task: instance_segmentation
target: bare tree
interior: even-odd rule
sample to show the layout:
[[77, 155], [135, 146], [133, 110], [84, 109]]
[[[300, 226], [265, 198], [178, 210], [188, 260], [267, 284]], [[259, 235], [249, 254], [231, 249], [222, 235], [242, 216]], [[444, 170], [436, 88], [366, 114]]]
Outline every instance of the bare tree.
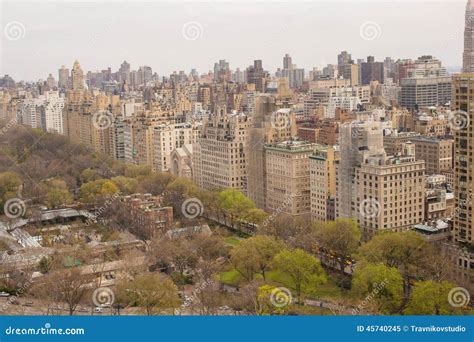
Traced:
[[77, 306], [84, 297], [88, 290], [89, 285], [93, 280], [93, 276], [89, 275], [85, 275], [77, 268], [71, 268], [66, 270], [58, 270], [47, 276], [45, 280], [40, 286], [41, 292], [54, 303], [66, 303], [69, 311], [69, 315], [73, 315], [77, 307]]

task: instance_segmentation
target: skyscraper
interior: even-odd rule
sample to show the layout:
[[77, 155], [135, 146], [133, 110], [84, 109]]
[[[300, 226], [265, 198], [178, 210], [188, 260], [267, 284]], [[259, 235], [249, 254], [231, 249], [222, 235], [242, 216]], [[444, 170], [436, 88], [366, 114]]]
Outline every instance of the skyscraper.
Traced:
[[290, 55], [289, 54], [285, 54], [284, 58], [283, 59], [283, 69], [291, 69], [292, 67], [292, 59]]
[[374, 56], [368, 56], [367, 61], [361, 64], [361, 83], [364, 85], [368, 85], [372, 81], [377, 81], [380, 83], [384, 83], [384, 62], [375, 62]]
[[454, 96], [453, 101], [454, 109], [458, 111], [459, 126], [454, 122], [455, 152], [455, 163], [454, 170], [455, 178], [454, 182], [456, 215], [455, 213], [453, 229], [455, 240], [462, 243], [474, 244], [473, 203], [472, 205], [473, 189], [473, 176], [472, 155], [474, 148], [474, 143], [472, 138], [474, 117], [473, 118], [474, 110], [472, 104], [474, 84], [474, 74], [459, 74], [453, 77], [454, 91]]
[[58, 71], [58, 86], [61, 88], [65, 89], [68, 87], [69, 81], [69, 69], [67, 68], [63, 65]]
[[72, 72], [71, 70], [72, 88], [74, 90], [83, 90], [84, 88], [84, 74], [78, 61], [76, 60], [73, 67]]
[[463, 60], [463, 71], [466, 73], [474, 73], [474, 0], [469, 0], [466, 7], [465, 18], [464, 45]]

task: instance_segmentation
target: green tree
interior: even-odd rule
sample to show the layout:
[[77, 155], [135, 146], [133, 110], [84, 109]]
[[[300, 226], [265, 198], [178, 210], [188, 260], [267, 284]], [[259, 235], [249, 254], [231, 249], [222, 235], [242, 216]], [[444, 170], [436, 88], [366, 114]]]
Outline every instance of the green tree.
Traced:
[[195, 197], [199, 190], [195, 183], [191, 180], [186, 178], [176, 178], [175, 180], [168, 184], [164, 193], [164, 200], [165, 204], [173, 207], [173, 211], [176, 216], [183, 213], [181, 208], [183, 201], [187, 198]]
[[123, 176], [112, 177], [111, 181], [116, 184], [122, 194], [126, 195], [136, 193], [136, 191], [138, 187], [138, 182], [136, 179]]
[[393, 313], [398, 312], [402, 303], [403, 295], [403, 279], [397, 268], [387, 266], [382, 263], [375, 264], [361, 262], [357, 267], [353, 277], [352, 291], [362, 299], [364, 300], [360, 306], [359, 310], [369, 307], [374, 307], [378, 310], [384, 313]]
[[168, 185], [176, 179], [176, 176], [170, 173], [164, 173], [156, 172], [158, 173], [153, 173], [149, 175], [140, 177], [137, 178], [138, 182], [138, 188], [139, 192], [146, 193], [150, 193], [154, 195], [161, 195], [165, 190]]
[[48, 207], [51, 208], [56, 208], [68, 204], [72, 203], [73, 198], [68, 189], [65, 181], [56, 179], [51, 181], [46, 182], [47, 191], [45, 200]]
[[352, 260], [352, 255], [357, 251], [361, 237], [361, 232], [356, 222], [351, 219], [337, 219], [336, 221], [324, 223], [325, 224], [318, 224], [315, 231], [316, 239], [321, 247], [329, 254], [335, 257], [339, 265], [340, 272], [343, 274], [348, 261]]
[[137, 165], [128, 163], [125, 167], [124, 174], [126, 177], [135, 178], [142, 176], [148, 176], [152, 174], [152, 170], [150, 166], [146, 165]]
[[52, 266], [52, 259], [48, 258], [50, 257], [43, 256], [40, 260], [38, 266], [41, 273], [44, 274], [48, 273], [51, 270]]
[[285, 248], [284, 244], [278, 240], [272, 237], [260, 235], [242, 241], [241, 243], [233, 248], [231, 252], [231, 261], [234, 267], [247, 281], [251, 281], [253, 278], [255, 273], [260, 273], [265, 281], [266, 277], [266, 273], [270, 267], [273, 259], [277, 254]]
[[117, 193], [118, 193], [119, 189], [115, 183], [109, 180], [102, 179], [93, 181], [83, 184], [80, 189], [80, 197], [83, 202], [88, 203], [95, 203], [99, 202], [108, 197], [112, 196]]
[[89, 168], [85, 169], [81, 172], [81, 181], [84, 182], [88, 182], [98, 180], [103, 178], [97, 170]]
[[416, 232], [411, 231], [402, 233], [392, 232], [382, 233], [374, 237], [368, 242], [359, 248], [358, 255], [360, 260], [372, 263], [383, 263], [389, 267], [396, 267], [400, 272], [404, 280], [404, 297], [405, 301], [409, 298], [410, 288], [410, 283], [412, 279], [417, 279], [424, 271], [431, 250], [428, 243]]
[[4, 203], [9, 199], [17, 196], [16, 194], [20, 188], [22, 181], [21, 177], [17, 174], [13, 172], [4, 172], [0, 174], [0, 203], [3, 208]]
[[119, 297], [125, 299], [129, 305], [136, 305], [144, 308], [147, 315], [152, 315], [171, 309], [177, 308], [181, 303], [176, 285], [168, 278], [157, 274], [147, 274], [138, 277], [134, 280], [120, 284], [118, 287]]
[[280, 315], [286, 313], [290, 307], [292, 302], [292, 298], [291, 293], [287, 293], [283, 291], [276, 287], [269, 285], [263, 285], [258, 288], [255, 308], [257, 315]]
[[411, 297], [404, 313], [408, 315], [457, 315], [462, 314], [463, 308], [455, 307], [449, 303], [450, 291], [457, 286], [447, 281], [438, 282], [428, 281], [415, 282], [411, 295]]
[[250, 223], [256, 224], [258, 225], [262, 223], [268, 216], [268, 214], [262, 210], [257, 208], [251, 208], [245, 213], [244, 220]]
[[317, 285], [326, 282], [326, 275], [320, 264], [319, 260], [317, 258], [301, 249], [297, 249], [291, 250], [285, 249], [275, 256], [273, 264], [276, 269], [281, 272], [288, 275], [292, 279], [298, 300], [300, 299], [303, 292], [315, 291]]
[[246, 216], [250, 210], [255, 208], [255, 203], [241, 192], [235, 189], [227, 189], [220, 192], [218, 197], [221, 207], [230, 219], [230, 225], [234, 227], [236, 223], [241, 220], [245, 220]]

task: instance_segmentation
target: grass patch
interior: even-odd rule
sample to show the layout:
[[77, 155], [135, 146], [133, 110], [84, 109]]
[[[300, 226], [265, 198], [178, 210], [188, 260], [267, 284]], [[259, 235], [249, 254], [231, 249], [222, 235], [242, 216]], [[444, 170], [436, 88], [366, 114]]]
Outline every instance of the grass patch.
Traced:
[[[344, 295], [343, 291], [338, 287], [332, 278], [328, 276], [326, 284], [321, 284], [317, 285], [316, 289], [313, 295], [307, 295], [307, 297], [314, 299], [319, 299], [323, 298], [332, 299], [343, 299]], [[274, 285], [286, 287], [290, 289], [294, 289], [295, 285], [292, 279], [287, 274], [276, 271], [269, 271], [266, 277], [268, 281], [274, 283]]]
[[233, 286], [238, 286], [243, 280], [243, 279], [239, 272], [234, 269], [224, 272], [220, 273], [219, 276], [219, 281], [225, 284]]
[[236, 245], [240, 244], [241, 240], [233, 236], [229, 237], [228, 237], [225, 239], [224, 240], [225, 243], [232, 246], [236, 246]]

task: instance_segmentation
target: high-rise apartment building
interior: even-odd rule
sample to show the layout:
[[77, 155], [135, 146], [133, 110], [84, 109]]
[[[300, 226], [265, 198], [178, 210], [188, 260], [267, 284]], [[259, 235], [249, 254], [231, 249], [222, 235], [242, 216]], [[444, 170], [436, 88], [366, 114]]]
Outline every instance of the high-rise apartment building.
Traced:
[[65, 105], [65, 100], [63, 95], [56, 91], [49, 91], [45, 93], [45, 102], [42, 108], [42, 115], [44, 116], [45, 126], [46, 131], [50, 132], [54, 132], [60, 134], [64, 134], [63, 127], [63, 109]]
[[425, 173], [424, 160], [415, 161], [415, 149], [413, 143], [406, 143], [400, 156], [373, 155], [365, 158], [360, 166], [355, 169], [356, 196], [354, 204], [357, 211], [352, 214], [356, 217], [366, 239], [372, 236], [377, 232], [390, 230], [399, 232], [410, 230], [416, 224], [423, 223], [425, 210]]
[[334, 220], [335, 218], [336, 175], [336, 162], [339, 158], [339, 152], [338, 147], [318, 145], [316, 148], [314, 153], [309, 157], [310, 161], [310, 190], [311, 216], [313, 220], [321, 221]]
[[337, 194], [336, 199], [336, 217], [353, 218], [358, 216], [358, 212], [357, 199], [359, 195], [356, 185], [356, 169], [360, 167], [369, 155], [381, 155], [385, 154], [383, 146], [383, 133], [381, 123], [376, 121], [370, 121], [358, 122], [356, 121], [339, 125], [340, 143], [340, 159], [337, 165], [336, 190]]
[[155, 169], [158, 172], [165, 172], [170, 170], [172, 166], [171, 155], [173, 150], [196, 142], [199, 134], [199, 126], [191, 123], [176, 123], [178, 124], [160, 125], [154, 128], [154, 147]]
[[[247, 177], [248, 181], [248, 195], [256, 204], [258, 208], [264, 209], [267, 207], [266, 198], [267, 193], [266, 188], [266, 178], [267, 180], [265, 144], [273, 144], [279, 142], [290, 140], [296, 136], [297, 128], [295, 116], [289, 108], [282, 108], [286, 105], [277, 97], [266, 95], [261, 95], [256, 98], [256, 106], [254, 114], [252, 118], [252, 126], [249, 132], [249, 139], [247, 151], [249, 170]], [[277, 120], [280, 124], [275, 124]]]
[[248, 136], [248, 132], [251, 125], [251, 119], [243, 113], [227, 113], [225, 106], [218, 106], [215, 111], [208, 118], [204, 119], [202, 130], [197, 142], [193, 146], [193, 177], [195, 181], [201, 188], [209, 190], [229, 188], [234, 188], [240, 190], [245, 193], [247, 192], [247, 173], [248, 163], [246, 153], [246, 147]]
[[412, 109], [424, 107], [443, 105], [447, 103], [451, 100], [451, 77], [447, 75], [446, 68], [442, 67], [440, 61], [430, 56], [421, 56], [410, 67], [407, 71], [407, 77], [401, 79], [401, 95], [400, 104], [404, 107]]
[[214, 81], [217, 82], [229, 82], [231, 79], [231, 72], [229, 64], [226, 60], [219, 60], [219, 62], [214, 64]]
[[290, 55], [286, 53], [283, 59], [283, 69], [291, 69], [293, 64], [292, 63], [292, 59]]
[[75, 90], [84, 90], [85, 88], [85, 83], [84, 74], [82, 69], [77, 59], [74, 63], [73, 68], [71, 71], [71, 75], [72, 89]]
[[310, 187], [310, 161], [309, 156], [313, 154], [316, 145], [302, 141], [291, 140], [265, 146], [266, 162], [266, 195], [267, 209], [272, 212], [283, 212], [294, 216], [309, 214], [311, 210]]
[[473, 219], [474, 215], [473, 207], [474, 185], [474, 166], [472, 157], [474, 150], [473, 128], [474, 120], [474, 108], [473, 104], [474, 98], [474, 74], [457, 74], [453, 79], [454, 94], [453, 103], [454, 110], [459, 111], [460, 118], [464, 118], [464, 124], [456, 127], [454, 131], [455, 141], [454, 189], [456, 214], [455, 213], [453, 230], [455, 241], [467, 244], [474, 245], [474, 223]]
[[377, 81], [380, 83], [384, 83], [385, 76], [384, 63], [382, 62], [375, 62], [374, 56], [368, 56], [367, 61], [362, 63], [360, 67], [361, 67], [361, 84], [366, 85], [371, 84], [369, 83], [373, 81]]
[[464, 44], [463, 59], [463, 72], [468, 73], [474, 73], [474, 0], [468, 0], [466, 7], [465, 16]]
[[63, 89], [67, 89], [69, 86], [69, 69], [67, 68], [63, 65], [58, 71], [58, 87]]
[[247, 69], [247, 83], [256, 85], [255, 86], [255, 90], [259, 92], [264, 92], [265, 90], [265, 80], [266, 74], [263, 68], [262, 61], [263, 60], [255, 60], [253, 66], [249, 66]]
[[453, 166], [453, 140], [444, 138], [444, 139], [432, 137], [416, 137], [410, 140], [410, 141], [415, 144], [415, 152], [416, 160], [424, 160], [425, 162], [426, 174], [430, 175], [435, 174], [440, 174], [444, 171], [452, 170]]

